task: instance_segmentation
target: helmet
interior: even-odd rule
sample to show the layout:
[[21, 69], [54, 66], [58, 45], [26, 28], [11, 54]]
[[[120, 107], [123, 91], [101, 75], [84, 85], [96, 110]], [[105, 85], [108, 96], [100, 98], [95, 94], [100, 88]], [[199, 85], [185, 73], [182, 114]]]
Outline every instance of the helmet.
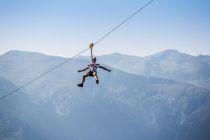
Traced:
[[94, 57], [91, 59], [96, 61], [97, 60], [96, 57]]

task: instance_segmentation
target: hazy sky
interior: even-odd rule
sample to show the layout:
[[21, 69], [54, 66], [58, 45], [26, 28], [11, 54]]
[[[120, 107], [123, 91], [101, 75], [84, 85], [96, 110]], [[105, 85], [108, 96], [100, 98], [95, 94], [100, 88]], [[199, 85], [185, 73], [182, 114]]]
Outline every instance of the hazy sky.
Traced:
[[[21, 50], [41, 52], [52, 55], [57, 55], [69, 57], [77, 53], [86, 48], [89, 43], [95, 41], [118, 24], [125, 18], [140, 7], [144, 5], [149, 0], [0, 0], [0, 54], [2, 54], [9, 50]], [[167, 49], [176, 49], [180, 51], [196, 55], [201, 54], [206, 54], [210, 55], [210, 0], [155, 0], [153, 3], [141, 12], [134, 18], [124, 25], [98, 45], [95, 49], [95, 53], [98, 55], [117, 52], [127, 54], [142, 56], [149, 55]]]

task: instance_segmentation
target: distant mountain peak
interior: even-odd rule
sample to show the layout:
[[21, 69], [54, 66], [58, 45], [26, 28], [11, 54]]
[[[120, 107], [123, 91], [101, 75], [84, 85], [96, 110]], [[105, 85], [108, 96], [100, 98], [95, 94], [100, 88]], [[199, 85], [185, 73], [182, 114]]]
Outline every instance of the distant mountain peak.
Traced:
[[153, 55], [151, 56], [153, 57], [194, 57], [194, 56], [184, 53], [178, 51], [178, 50], [173, 49], [170, 49], [157, 53]]
[[165, 50], [161, 52], [157, 53], [158, 54], [184, 54], [175, 49], [167, 49], [169, 50]]
[[57, 58], [61, 59], [59, 58], [63, 59], [65, 57], [57, 56], [48, 55], [43, 53], [37, 52], [24, 51], [18, 50], [11, 50], [7, 52], [0, 56], [7, 58], [13, 57], [20, 58], [45, 58], [52, 57]]
[[123, 56], [136, 57], [140, 57], [138, 56], [132, 55], [120, 53], [118, 52], [114, 52], [114, 53], [103, 55], [101, 56]]
[[169, 49], [162, 52], [166, 53], [180, 53], [178, 50], [174, 49]]
[[19, 50], [11, 50], [7, 52], [2, 55], [7, 56], [20, 55], [38, 55], [47, 56], [45, 54], [37, 52], [21, 51]]
[[128, 55], [117, 52], [113, 52], [115, 53], [111, 53], [110, 55], [115, 56], [128, 56]]

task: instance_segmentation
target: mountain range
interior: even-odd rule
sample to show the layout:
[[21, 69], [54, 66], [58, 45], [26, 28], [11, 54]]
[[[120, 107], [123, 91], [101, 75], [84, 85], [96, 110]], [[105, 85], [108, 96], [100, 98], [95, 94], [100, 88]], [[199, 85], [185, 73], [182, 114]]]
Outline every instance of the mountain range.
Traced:
[[[105, 71], [99, 70], [100, 84], [96, 85], [94, 79], [91, 78], [86, 81], [84, 88], [80, 88], [75, 85], [81, 80], [82, 73], [77, 73], [77, 70], [87, 66], [89, 59], [88, 57], [80, 57], [69, 62], [36, 81], [0, 102], [0, 138], [6, 140], [36, 140], [34, 139], [47, 140], [99, 140], [131, 140], [169, 140], [208, 140], [210, 137], [210, 66], [210, 57], [201, 55], [199, 56], [194, 56], [179, 52], [175, 50], [168, 50], [146, 57], [130, 56], [117, 53], [97, 57], [99, 63], [112, 69], [111, 74]], [[16, 51], [10, 51], [0, 56], [0, 95], [2, 96], [6, 94], [66, 60], [66, 58], [50, 56], [39, 53]]]
[[145, 76], [165, 78], [192, 84], [205, 88], [210, 89], [210, 56], [198, 55], [200, 56], [194, 56], [179, 52], [176, 50], [166, 50], [166, 51], [155, 54], [150, 56], [144, 57], [139, 57], [127, 56], [116, 53], [110, 56], [110, 55], [100, 57], [100, 61], [104, 63], [106, 63], [113, 67], [129, 73], [141, 75]]

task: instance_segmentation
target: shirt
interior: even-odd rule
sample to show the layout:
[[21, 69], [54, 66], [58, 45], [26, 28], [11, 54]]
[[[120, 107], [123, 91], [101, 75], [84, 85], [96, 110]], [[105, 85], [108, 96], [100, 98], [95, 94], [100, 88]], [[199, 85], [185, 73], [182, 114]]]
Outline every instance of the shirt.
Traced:
[[99, 64], [91, 63], [93, 64], [89, 64], [88, 67], [91, 72], [97, 72], [97, 68], [101, 67], [100, 66], [100, 64]]

